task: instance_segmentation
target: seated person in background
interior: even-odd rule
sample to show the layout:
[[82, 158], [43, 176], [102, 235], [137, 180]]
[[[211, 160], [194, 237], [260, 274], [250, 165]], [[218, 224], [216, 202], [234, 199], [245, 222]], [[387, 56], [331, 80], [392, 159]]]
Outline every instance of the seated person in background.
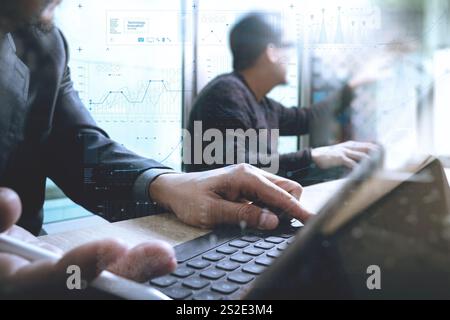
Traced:
[[[268, 129], [267, 141], [266, 160], [277, 156], [278, 165], [277, 172], [270, 172], [300, 180], [314, 163], [319, 169], [327, 169], [342, 166], [353, 168], [375, 145], [352, 141], [336, 145], [314, 149], [308, 149], [292, 153], [279, 155], [270, 141], [273, 137], [273, 129], [279, 129], [280, 136], [293, 136], [309, 134], [312, 123], [322, 118], [335, 116], [341, 107], [349, 106], [352, 99], [352, 82], [330, 98], [310, 108], [287, 108], [266, 96], [276, 86], [287, 83], [287, 49], [290, 45], [284, 40], [282, 30], [270, 22], [273, 15], [250, 13], [234, 26], [230, 35], [230, 45], [233, 57], [234, 72], [219, 76], [203, 89], [195, 103], [190, 116], [188, 129], [193, 141], [190, 144], [191, 154], [200, 152], [195, 140], [199, 135], [195, 128], [201, 125], [203, 132], [213, 128], [227, 136], [227, 131], [241, 129], [245, 132], [250, 129]], [[218, 161], [214, 163], [206, 162], [203, 157], [201, 163], [192, 161], [186, 165], [187, 171], [200, 171], [232, 164], [227, 159], [231, 151], [233, 161], [250, 163], [259, 167], [265, 167], [260, 163], [261, 139], [258, 135], [258, 150], [250, 150], [248, 140], [242, 145], [235, 141], [231, 144], [223, 143], [223, 153], [213, 155]], [[207, 145], [202, 141], [202, 152]], [[296, 172], [301, 172], [298, 176], [292, 175]], [[256, 159], [256, 163], [249, 160]]]
[[[1, 0], [0, 5], [0, 232], [63, 254], [58, 248], [50, 247], [35, 237], [42, 229], [46, 177], [50, 178], [75, 202], [113, 222], [152, 214], [153, 202], [175, 214], [182, 221], [190, 225], [208, 228], [224, 224], [241, 224], [265, 230], [276, 228], [279, 223], [278, 215], [285, 213], [305, 222], [310, 215], [301, 206], [299, 201], [302, 189], [299, 184], [276, 176], [245, 164], [208, 172], [184, 174], [174, 172], [156, 161], [139, 156], [112, 140], [99, 128], [82, 103], [73, 86], [68, 65], [67, 42], [53, 23], [54, 10], [61, 0]], [[174, 271], [177, 262], [172, 247], [165, 242], [153, 241], [131, 248], [113, 239], [88, 243], [67, 253], [58, 261], [43, 261], [31, 262], [19, 256], [0, 252], [0, 299], [15, 297], [62, 298], [68, 291], [66, 284], [68, 266], [75, 265], [80, 266], [83, 280], [90, 281], [102, 270], [107, 269], [121, 276], [144, 282], [153, 277]]]

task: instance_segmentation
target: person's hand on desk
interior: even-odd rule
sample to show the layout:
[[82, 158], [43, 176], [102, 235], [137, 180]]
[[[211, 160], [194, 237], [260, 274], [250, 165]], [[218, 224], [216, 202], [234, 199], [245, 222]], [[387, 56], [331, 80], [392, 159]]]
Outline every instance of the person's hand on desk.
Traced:
[[159, 177], [150, 185], [150, 196], [158, 204], [175, 213], [180, 220], [190, 225], [206, 228], [211, 228], [217, 225], [226, 224], [233, 224], [267, 230], [276, 228], [279, 223], [279, 214], [286, 214], [304, 222], [310, 217], [310, 213], [303, 209], [299, 201], [303, 188], [297, 183], [271, 174], [249, 165], [241, 164], [199, 173], [179, 174], [167, 174]]
[[378, 148], [376, 144], [362, 142], [348, 141], [340, 144], [313, 149], [311, 153], [313, 162], [321, 169], [329, 169], [334, 167], [343, 166], [350, 168], [354, 168], [360, 161], [368, 157], [368, 154]]
[[[12, 294], [20, 296], [22, 293], [26, 294], [31, 290], [35, 292], [40, 292], [40, 297], [45, 299], [45, 293], [50, 289], [59, 292], [65, 289], [67, 275], [66, 271], [68, 266], [75, 265], [80, 267], [83, 279], [88, 281], [92, 280], [102, 271], [106, 269], [124, 277], [141, 282], [173, 271], [176, 266], [174, 251], [167, 243], [158, 242], [145, 243], [133, 249], [129, 249], [123, 244], [115, 240], [101, 240], [81, 246], [67, 253], [57, 262], [46, 261], [30, 262], [18, 256], [0, 252], [0, 294]], [[15, 225], [21, 214], [21, 202], [16, 193], [8, 189], [0, 188], [0, 232], [5, 232], [9, 235], [57, 253], [62, 254], [61, 250], [57, 248], [44, 243], [23, 229]]]

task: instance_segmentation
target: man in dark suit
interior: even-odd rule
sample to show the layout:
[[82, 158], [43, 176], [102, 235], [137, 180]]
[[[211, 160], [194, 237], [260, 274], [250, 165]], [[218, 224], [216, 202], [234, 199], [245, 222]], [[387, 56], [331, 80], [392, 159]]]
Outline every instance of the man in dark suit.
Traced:
[[[0, 189], [0, 231], [40, 244], [33, 236], [38, 234], [42, 228], [45, 182], [48, 176], [74, 201], [91, 211], [113, 221], [149, 214], [149, 207], [154, 204], [173, 212], [181, 220], [194, 226], [207, 227], [225, 223], [235, 224], [245, 221], [249, 226], [272, 230], [279, 222], [277, 215], [265, 208], [282, 211], [304, 221], [310, 216], [300, 205], [301, 188], [298, 184], [272, 175], [247, 165], [236, 166], [198, 174], [179, 174], [155, 161], [138, 156], [112, 140], [96, 124], [83, 105], [73, 87], [68, 66], [67, 44], [59, 31], [52, 24], [54, 10], [60, 0], [2, 0], [0, 7], [0, 186], [5, 187]], [[65, 273], [64, 267], [75, 263], [81, 265], [87, 279], [92, 278], [102, 269], [108, 269], [124, 276], [140, 281], [172, 271], [176, 264], [173, 249], [165, 243], [156, 242], [144, 244], [131, 250], [112, 239], [88, 244], [69, 253], [58, 263], [47, 262], [31, 263], [14, 255], [0, 254], [0, 288], [17, 291], [46, 287], [49, 282], [59, 282]], [[254, 205], [251, 201], [258, 201], [261, 206]]]

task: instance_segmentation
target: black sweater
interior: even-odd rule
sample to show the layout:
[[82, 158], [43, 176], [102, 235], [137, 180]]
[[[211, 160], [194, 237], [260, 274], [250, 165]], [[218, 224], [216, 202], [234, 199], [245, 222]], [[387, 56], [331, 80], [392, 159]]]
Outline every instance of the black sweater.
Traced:
[[[218, 129], [225, 135], [226, 129], [241, 129], [245, 131], [249, 129], [279, 129], [280, 136], [294, 136], [310, 134], [310, 123], [315, 123], [323, 117], [333, 116], [340, 110], [350, 104], [352, 97], [351, 91], [347, 86], [326, 100], [309, 108], [288, 108], [268, 97], [264, 97], [262, 101], [258, 102], [245, 80], [238, 72], [218, 76], [206, 87], [202, 91], [195, 102], [190, 115], [188, 129], [192, 137], [194, 136], [194, 121], [202, 121], [203, 132], [209, 129]], [[301, 171], [308, 168], [312, 162], [310, 148], [297, 152], [279, 155], [279, 174], [285, 176], [294, 171]], [[222, 164], [208, 165], [204, 162], [200, 164], [186, 164], [186, 171], [202, 171], [225, 166], [225, 158]], [[277, 155], [277, 150], [268, 150], [269, 154]], [[191, 155], [194, 151], [194, 143], [191, 142]], [[203, 143], [203, 149], [209, 144]], [[224, 150], [224, 159], [226, 155], [226, 150]], [[246, 163], [249, 158], [247, 154]]]

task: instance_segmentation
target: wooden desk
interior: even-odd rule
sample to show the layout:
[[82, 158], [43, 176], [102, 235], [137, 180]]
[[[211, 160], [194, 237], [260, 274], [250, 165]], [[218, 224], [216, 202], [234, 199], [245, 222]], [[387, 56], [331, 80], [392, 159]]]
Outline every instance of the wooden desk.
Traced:
[[[181, 222], [172, 214], [164, 214], [162, 215], [154, 216], [114, 223], [63, 233], [41, 237], [41, 240], [52, 244], [64, 250], [68, 250], [84, 243], [94, 240], [102, 239], [108, 237], [121, 239], [129, 245], [134, 246], [143, 242], [156, 239], [163, 240], [174, 246], [201, 236], [209, 232], [208, 230], [204, 230], [188, 226]], [[321, 205], [325, 203], [343, 183], [342, 179], [305, 188], [301, 200], [305, 208], [312, 212], [317, 212]], [[446, 169], [446, 174], [450, 182], [450, 169]]]
[[[153, 216], [114, 223], [52, 235], [40, 237], [40, 239], [56, 246], [64, 250], [69, 250], [75, 247], [93, 240], [97, 240], [105, 238], [119, 238], [132, 247], [143, 242], [156, 239], [163, 240], [174, 246], [201, 236], [210, 231], [188, 226], [181, 222], [172, 214], [163, 214], [161, 215]], [[305, 188], [302, 197], [302, 202], [305, 208], [312, 212], [316, 212], [327, 200], [343, 182], [341, 179], [337, 181], [329, 182]]]
[[40, 237], [40, 239], [56, 246], [64, 250], [69, 250], [82, 244], [95, 240], [107, 238], [113, 238], [120, 239], [130, 246], [134, 246], [143, 242], [157, 239], [165, 241], [174, 246], [201, 236], [209, 232], [208, 230], [204, 230], [188, 226], [181, 222], [172, 214], [163, 214], [161, 215], [153, 216], [97, 226], [63, 233]]

